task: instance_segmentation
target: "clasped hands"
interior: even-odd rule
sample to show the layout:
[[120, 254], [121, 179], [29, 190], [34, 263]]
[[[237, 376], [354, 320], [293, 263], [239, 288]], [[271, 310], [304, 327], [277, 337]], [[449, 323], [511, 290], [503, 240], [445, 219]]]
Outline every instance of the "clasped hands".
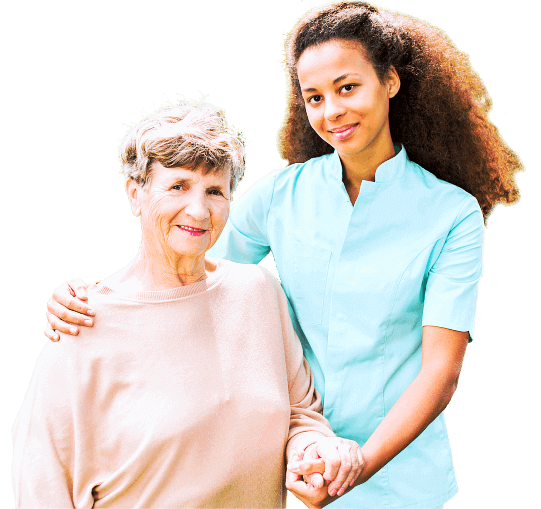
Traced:
[[304, 451], [292, 453], [287, 466], [286, 477], [286, 487], [309, 508], [318, 509], [332, 502], [336, 496], [340, 496], [353, 486], [363, 469], [364, 465], [364, 459], [359, 445], [355, 441], [334, 437], [323, 437], [316, 442], [307, 447]]

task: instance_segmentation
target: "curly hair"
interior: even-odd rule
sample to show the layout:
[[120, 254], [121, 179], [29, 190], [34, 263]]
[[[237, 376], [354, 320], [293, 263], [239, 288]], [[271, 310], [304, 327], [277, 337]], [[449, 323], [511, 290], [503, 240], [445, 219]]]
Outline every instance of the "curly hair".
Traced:
[[230, 185], [231, 191], [235, 190], [245, 171], [245, 150], [243, 136], [227, 124], [225, 117], [221, 111], [209, 104], [200, 103], [196, 104], [182, 103], [175, 107], [166, 109], [140, 122], [126, 137], [120, 149], [120, 155], [124, 176], [143, 186], [150, 184], [152, 173], [152, 164], [156, 161], [167, 168], [182, 167], [192, 170], [202, 168], [205, 173], [212, 171], [218, 172], [229, 171], [231, 176]]
[[360, 42], [379, 79], [383, 83], [392, 65], [400, 77], [401, 85], [398, 94], [389, 101], [389, 121], [392, 141], [404, 145], [410, 159], [443, 180], [458, 186], [476, 197], [486, 219], [497, 202], [511, 203], [518, 200], [519, 192], [514, 180], [514, 172], [523, 169], [518, 156], [507, 146], [487, 116], [492, 104], [483, 82], [472, 68], [467, 55], [459, 51], [442, 31], [424, 22], [403, 14], [385, 11], [363, 2], [341, 2], [307, 14], [295, 26], [286, 40], [286, 62], [290, 80], [287, 113], [278, 137], [281, 156], [290, 163], [300, 162], [332, 152], [333, 148], [320, 138], [309, 124], [297, 76], [296, 66], [301, 54], [308, 48], [335, 39]]

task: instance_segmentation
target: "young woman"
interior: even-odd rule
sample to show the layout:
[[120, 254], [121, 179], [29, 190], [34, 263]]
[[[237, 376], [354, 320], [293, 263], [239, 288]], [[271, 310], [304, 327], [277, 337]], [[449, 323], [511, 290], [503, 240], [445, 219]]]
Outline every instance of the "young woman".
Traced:
[[[357, 441], [362, 447], [364, 466], [355, 488], [334, 502], [339, 507], [428, 509], [443, 505], [457, 490], [442, 411], [454, 393], [468, 341], [472, 339], [477, 287], [481, 272], [483, 222], [497, 202], [512, 203], [519, 197], [512, 175], [521, 167], [517, 157], [508, 149], [487, 117], [491, 102], [484, 87], [466, 59], [439, 30], [406, 16], [384, 12], [362, 2], [339, 3], [307, 15], [295, 27], [287, 40], [287, 60], [291, 81], [288, 113], [280, 137], [282, 155], [292, 165], [263, 179], [233, 205], [229, 222], [211, 254], [247, 263], [257, 263], [271, 250], [290, 304], [292, 318], [324, 402], [324, 414], [338, 435]], [[64, 286], [49, 304], [49, 318], [55, 330], [70, 331], [54, 314], [81, 325], [83, 320], [60, 305], [88, 314], [88, 305], [74, 302]], [[303, 468], [292, 465], [286, 483], [307, 505], [320, 506], [336, 493], [302, 483]], [[317, 457], [317, 450], [307, 449], [306, 456]], [[82, 287], [71, 292], [84, 297]], [[48, 329], [47, 334], [53, 340], [57, 334]]]

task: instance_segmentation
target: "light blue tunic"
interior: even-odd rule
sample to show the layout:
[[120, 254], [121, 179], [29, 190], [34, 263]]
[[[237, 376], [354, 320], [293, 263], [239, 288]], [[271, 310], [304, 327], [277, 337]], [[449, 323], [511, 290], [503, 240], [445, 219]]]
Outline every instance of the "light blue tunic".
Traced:
[[[233, 204], [229, 222], [210, 255], [247, 263], [258, 263], [271, 249], [290, 305], [292, 319], [315, 377], [316, 386], [324, 399], [324, 413], [336, 434], [364, 444], [389, 410], [419, 372], [421, 364], [422, 325], [431, 325], [472, 333], [478, 285], [481, 273], [483, 218], [476, 199], [462, 189], [440, 180], [408, 159], [403, 147], [395, 157], [383, 163], [376, 171], [375, 182], [363, 181], [356, 203], [352, 205], [342, 181], [342, 166], [337, 152], [269, 174]], [[334, 502], [333, 507], [426, 509], [443, 505], [457, 490], [444, 418], [441, 414], [416, 440], [368, 481]]]

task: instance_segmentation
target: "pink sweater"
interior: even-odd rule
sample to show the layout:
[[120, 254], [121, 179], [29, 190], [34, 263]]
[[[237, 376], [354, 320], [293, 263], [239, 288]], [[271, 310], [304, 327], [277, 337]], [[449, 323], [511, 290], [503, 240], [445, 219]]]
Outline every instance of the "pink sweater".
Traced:
[[99, 283], [90, 290], [89, 301], [98, 314], [93, 329], [83, 328], [78, 338], [62, 337], [60, 344], [47, 343], [38, 361], [30, 388], [14, 427], [14, 483], [17, 508], [118, 508], [283, 507], [285, 499], [284, 476], [284, 449], [289, 438], [292, 447], [302, 449], [321, 435], [333, 436], [326, 421], [319, 413], [321, 404], [299, 342], [291, 325], [286, 299], [278, 281], [261, 267], [218, 261], [218, 269], [205, 281], [169, 290], [122, 295]]

